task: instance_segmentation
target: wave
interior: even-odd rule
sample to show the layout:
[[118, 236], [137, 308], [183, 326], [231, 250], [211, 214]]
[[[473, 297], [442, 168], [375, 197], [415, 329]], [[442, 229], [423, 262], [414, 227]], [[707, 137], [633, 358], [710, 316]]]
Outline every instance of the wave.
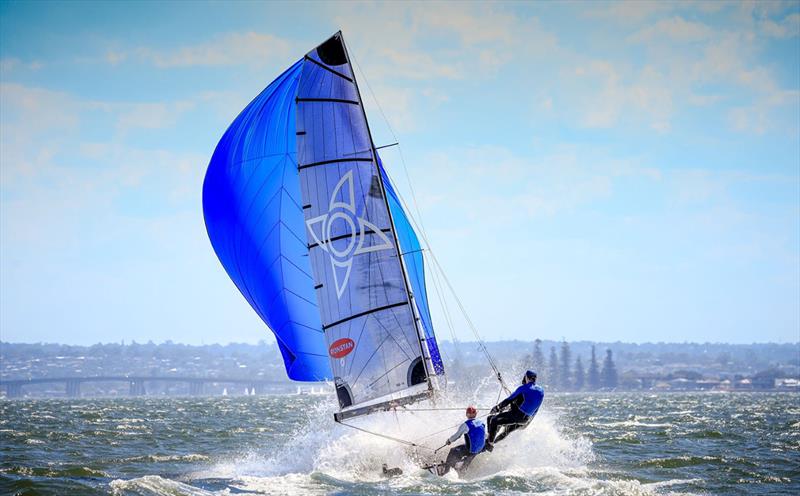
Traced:
[[109, 476], [106, 472], [86, 467], [74, 467], [52, 468], [15, 466], [0, 468], [0, 473], [15, 475], [20, 475], [30, 477], [68, 478], [104, 478]]
[[126, 480], [118, 479], [111, 481], [109, 485], [114, 495], [125, 496], [133, 495], [150, 496], [211, 496], [218, 493], [209, 491], [184, 483], [154, 475], [147, 476]]
[[177, 455], [144, 455], [120, 459], [119, 462], [125, 463], [128, 462], [201, 462], [210, 460], [210, 458], [206, 455], [191, 453], [193, 454]]

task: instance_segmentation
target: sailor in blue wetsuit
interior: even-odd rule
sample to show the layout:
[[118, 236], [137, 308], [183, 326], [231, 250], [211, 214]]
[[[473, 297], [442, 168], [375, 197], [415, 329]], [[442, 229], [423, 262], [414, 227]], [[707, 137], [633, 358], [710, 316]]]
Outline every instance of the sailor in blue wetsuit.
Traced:
[[466, 414], [467, 420], [459, 426], [458, 430], [447, 440], [446, 444], [449, 445], [463, 436], [465, 444], [457, 446], [451, 449], [448, 454], [445, 462], [438, 471], [440, 476], [446, 474], [451, 468], [455, 468], [459, 473], [467, 469], [476, 455], [484, 449], [486, 434], [486, 428], [483, 422], [476, 419], [477, 413], [477, 409], [473, 406], [469, 406], [466, 410]]
[[[544, 389], [535, 384], [537, 375], [534, 371], [528, 370], [524, 375], [522, 384], [507, 398], [501, 402], [491, 410], [492, 415], [488, 416], [488, 426], [489, 434], [486, 449], [491, 451], [493, 443], [498, 442], [503, 439], [509, 434], [520, 427], [524, 428], [536, 414], [543, 401]], [[505, 426], [504, 430], [498, 437], [497, 432], [500, 426]], [[506, 411], [502, 411], [508, 407], [511, 407]]]

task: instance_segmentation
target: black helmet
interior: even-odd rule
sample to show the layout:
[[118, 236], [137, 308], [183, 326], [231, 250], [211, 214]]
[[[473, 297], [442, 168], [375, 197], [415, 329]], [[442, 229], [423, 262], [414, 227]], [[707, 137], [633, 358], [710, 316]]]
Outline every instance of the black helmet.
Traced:
[[527, 370], [525, 373], [525, 378], [529, 380], [527, 381], [534, 382], [537, 378], [537, 374], [535, 371], [531, 370]]

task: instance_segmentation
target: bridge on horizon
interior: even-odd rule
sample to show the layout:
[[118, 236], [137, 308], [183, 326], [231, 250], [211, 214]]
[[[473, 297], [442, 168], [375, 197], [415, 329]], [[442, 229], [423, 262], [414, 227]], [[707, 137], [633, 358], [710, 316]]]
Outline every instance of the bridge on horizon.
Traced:
[[[53, 377], [29, 379], [16, 379], [0, 380], [0, 387], [5, 388], [7, 398], [18, 398], [23, 396], [23, 386], [53, 383], [64, 383], [67, 397], [80, 397], [81, 385], [86, 383], [101, 382], [115, 382], [128, 383], [130, 396], [141, 396], [146, 395], [146, 383], [157, 382], [188, 383], [190, 395], [203, 395], [206, 384], [221, 384], [244, 385], [251, 394], [262, 394], [295, 385], [289, 382], [223, 377], [156, 376], [95, 376], [91, 377]], [[307, 388], [310, 383], [305, 383]]]

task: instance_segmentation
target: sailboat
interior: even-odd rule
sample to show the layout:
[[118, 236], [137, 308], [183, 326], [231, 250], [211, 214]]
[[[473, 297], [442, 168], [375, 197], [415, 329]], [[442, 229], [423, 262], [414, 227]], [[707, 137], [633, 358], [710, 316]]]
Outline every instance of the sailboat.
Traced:
[[420, 242], [395, 188], [387, 174], [372, 137], [355, 73], [341, 31], [303, 56], [265, 88], [234, 120], [216, 147], [207, 170], [203, 188], [203, 209], [208, 235], [220, 262], [243, 296], [275, 335], [289, 378], [296, 381], [333, 381], [339, 405], [333, 417], [337, 423], [433, 398], [445, 372], [431, 320], [425, 282], [425, 267]]

